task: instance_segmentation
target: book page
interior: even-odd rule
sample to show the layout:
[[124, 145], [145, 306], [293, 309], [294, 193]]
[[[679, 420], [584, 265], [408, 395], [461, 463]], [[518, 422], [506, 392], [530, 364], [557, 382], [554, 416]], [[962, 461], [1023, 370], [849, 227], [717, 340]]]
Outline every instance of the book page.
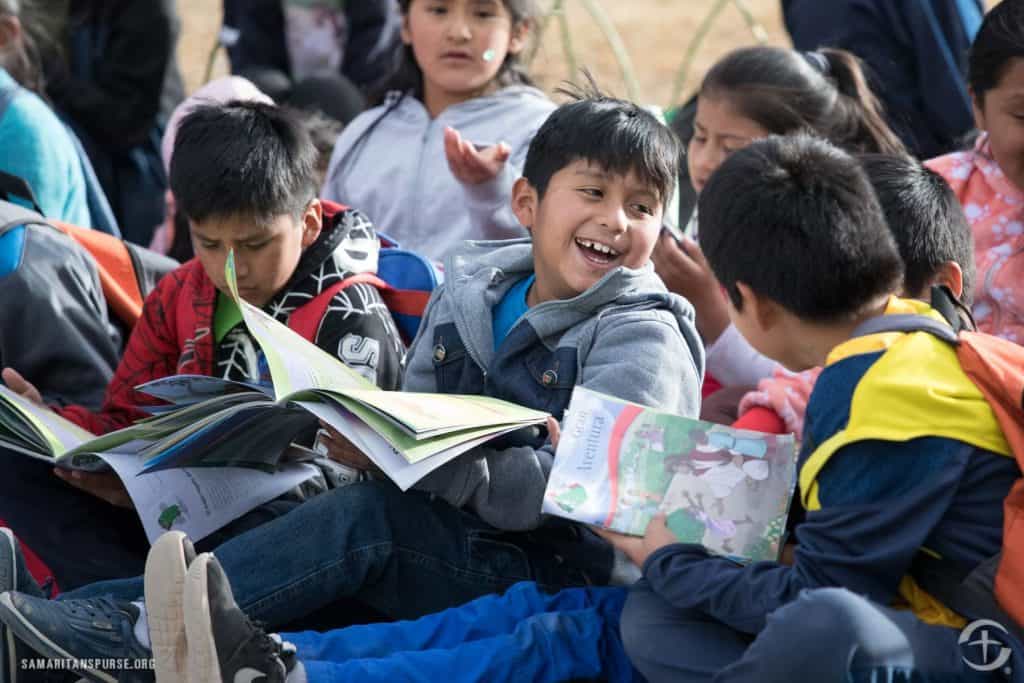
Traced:
[[566, 413], [560, 441], [545, 496], [544, 512], [598, 525], [627, 534], [642, 536], [650, 519], [661, 511], [667, 515], [667, 525], [682, 542], [701, 544], [713, 552], [742, 561], [776, 559], [796, 479], [796, 446], [792, 435], [779, 436], [735, 429], [652, 410], [577, 387]]
[[220, 378], [202, 375], [183, 374], [173, 375], [150, 381], [134, 387], [135, 391], [175, 404], [192, 404], [229, 394], [248, 392], [258, 392], [272, 396], [273, 388], [254, 383], [238, 382]]
[[57, 456], [85, 442], [95, 438], [95, 435], [62, 417], [48, 408], [39, 406], [17, 394], [5, 386], [0, 385], [0, 399], [6, 407], [14, 410], [37, 431], [49, 448], [52, 455]]
[[267, 360], [274, 387], [275, 399], [280, 400], [286, 396], [310, 389], [377, 389], [374, 384], [346, 366], [340, 361], [251, 304], [242, 300], [238, 293], [233, 254], [231, 252], [225, 266], [225, 274], [234, 299], [239, 306], [247, 328], [259, 344]]
[[139, 474], [144, 463], [137, 455], [105, 453], [99, 456], [108, 463], [122, 480], [134, 504], [150, 543], [171, 529], [184, 531], [194, 541], [198, 541], [257, 507], [282, 495], [318, 473], [314, 466], [303, 464], [285, 464], [274, 475], [247, 468], [189, 468], [165, 470], [148, 474]]

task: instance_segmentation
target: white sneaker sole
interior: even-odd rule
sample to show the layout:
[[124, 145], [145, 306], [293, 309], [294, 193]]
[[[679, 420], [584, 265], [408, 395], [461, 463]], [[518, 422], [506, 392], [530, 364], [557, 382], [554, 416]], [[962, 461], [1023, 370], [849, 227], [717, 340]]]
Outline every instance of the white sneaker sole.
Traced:
[[184, 595], [185, 629], [188, 643], [187, 662], [187, 678], [181, 679], [196, 683], [220, 683], [222, 679], [216, 647], [214, 640], [208, 593], [208, 564], [213, 558], [213, 554], [205, 553], [193, 560], [186, 577]]
[[186, 681], [187, 653], [188, 649], [185, 628], [184, 603], [185, 578], [188, 570], [183, 544], [186, 535], [179, 531], [164, 533], [153, 545], [147, 556], [144, 580], [146, 613], [157, 681], [163, 683]]

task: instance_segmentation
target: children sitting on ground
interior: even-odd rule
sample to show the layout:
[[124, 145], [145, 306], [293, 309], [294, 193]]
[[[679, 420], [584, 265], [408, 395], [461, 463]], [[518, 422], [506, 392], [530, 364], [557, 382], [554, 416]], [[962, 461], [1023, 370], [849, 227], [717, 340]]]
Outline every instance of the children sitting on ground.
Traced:
[[466, 239], [500, 239], [525, 235], [510, 208], [511, 187], [522, 171], [530, 138], [555, 106], [533, 85], [520, 62], [536, 19], [531, 0], [402, 0], [404, 52], [401, 66], [388, 86], [385, 101], [356, 118], [346, 128], [335, 149], [323, 193], [324, 198], [354, 203], [373, 217], [379, 229], [396, 239], [402, 246], [437, 261]]
[[[358, 211], [316, 200], [315, 169], [316, 151], [303, 124], [288, 112], [260, 102], [197, 106], [180, 124], [171, 165], [171, 187], [180, 210], [188, 217], [197, 258], [166, 276], [147, 300], [106, 395], [102, 409], [94, 413], [81, 406], [52, 406], [58, 413], [95, 434], [104, 434], [148, 415], [138, 407], [154, 402], [132, 388], [149, 380], [176, 374], [211, 375], [239, 381], [260, 382], [265, 372], [259, 350], [227, 292], [223, 265], [230, 250], [234, 250], [241, 297], [286, 323], [294, 311], [327, 288], [353, 274], [375, 270], [377, 242], [372, 224]], [[64, 588], [141, 571], [148, 545], [136, 513], [119, 508], [131, 506], [123, 486], [114, 474], [69, 473], [15, 453], [1, 452], [5, 476], [0, 479], [0, 516], [47, 562]], [[398, 388], [404, 347], [394, 323], [376, 288], [358, 283], [335, 294], [311, 341], [386, 390]], [[294, 501], [275, 501], [205, 540], [212, 544], [271, 515], [271, 511], [293, 507]], [[10, 388], [38, 402], [40, 394], [12, 368], [5, 368], [2, 377]], [[40, 515], [39, 500], [51, 502]]]
[[[595, 95], [562, 106], [547, 120], [530, 145], [523, 176], [513, 187], [512, 209], [534, 239], [470, 245], [446, 261], [446, 282], [435, 292], [409, 355], [403, 388], [413, 391], [489, 395], [545, 410], [560, 419], [577, 384], [691, 418], [697, 416], [703, 360], [689, 305], [667, 291], [648, 263], [676, 177], [680, 149], [675, 136], [652, 115], [634, 104]], [[531, 429], [469, 451], [442, 467], [404, 494], [385, 481], [362, 481], [323, 494], [286, 515], [223, 544], [214, 551], [242, 611], [276, 629], [344, 596], [353, 596], [390, 618], [415, 618], [532, 580], [543, 591], [633, 578], [626, 562], [586, 526], [541, 516], [541, 505], [554, 450], [545, 435]], [[47, 657], [139, 656], [153, 648], [181, 662], [184, 625], [179, 617], [171, 632], [146, 626], [141, 578], [93, 585], [53, 601], [8, 593], [0, 618], [22, 638], [32, 631], [48, 635], [31, 646]], [[248, 666], [272, 675], [265, 662], [238, 657], [220, 667], [227, 679]], [[536, 626], [558, 630], [562, 621], [540, 619]], [[546, 657], [543, 649], [528, 648], [525, 657]], [[255, 649], [263, 642], [255, 631], [248, 640]], [[107, 674], [82, 670], [93, 681]], [[93, 638], [101, 620], [104, 637]], [[30, 582], [16, 587], [32, 592]]]
[[[956, 196], [941, 177], [910, 157], [882, 155], [864, 155], [859, 158], [874, 189], [905, 266], [904, 284], [901, 296], [930, 301], [932, 285], [944, 285], [966, 306], [971, 307], [975, 279], [973, 245], [971, 232]], [[794, 373], [777, 366], [772, 376], [761, 380], [756, 389], [744, 395], [738, 406], [739, 419], [732, 426], [766, 432], [802, 434], [807, 401], [821, 367]]]
[[978, 285], [973, 312], [980, 330], [1024, 345], [1024, 143], [1022, 139], [1024, 108], [1024, 0], [1006, 0], [993, 8], [986, 17], [970, 51], [968, 81], [973, 99], [976, 125], [981, 132], [972, 150], [934, 159], [927, 164], [946, 178], [962, 203], [974, 235]]
[[[499, 681], [505, 672], [512, 672], [517, 680], [551, 681], [578, 677], [604, 677], [613, 682], [633, 680], [636, 676], [628, 662], [617, 632], [627, 589], [612, 587], [567, 588], [551, 596], [532, 583], [520, 583], [501, 596], [489, 596], [415, 621], [353, 627], [324, 634], [309, 632], [279, 634], [282, 643], [291, 644], [308, 680], [436, 680], [459, 672], [458, 681]], [[906, 290], [927, 301], [931, 284], [943, 284], [970, 301], [973, 257], [970, 234], [955, 197], [942, 179], [907, 157], [868, 155], [860, 160], [875, 188], [904, 263]], [[170, 623], [185, 619], [188, 642], [198, 641], [198, 646], [172, 652], [156, 652], [157, 672], [180, 671], [183, 664], [166, 658], [176, 655], [184, 658], [190, 681], [200, 679], [219, 658], [202, 649], [212, 642], [219, 653], [230, 651], [230, 644], [251, 637], [254, 631], [237, 613], [226, 578], [213, 559], [189, 564], [195, 554], [180, 535], [168, 534], [156, 544], [147, 565], [147, 605], [164, 605]], [[178, 577], [191, 573], [185, 592], [192, 594], [182, 617], [173, 601], [184, 598]], [[291, 683], [301, 680], [299, 668], [286, 656], [281, 659]], [[544, 642], [549, 648], [546, 656], [536, 656], [537, 642]], [[209, 608], [194, 608], [205, 593]]]
[[[762, 140], [728, 158], [710, 180], [700, 196], [702, 244], [713, 271], [728, 293], [729, 317], [758, 350], [794, 371], [825, 364], [808, 407], [799, 472], [799, 494], [808, 515], [795, 529], [797, 544], [791, 566], [767, 561], [744, 566], [708, 554], [702, 546], [677, 543], [661, 516], [652, 521], [643, 539], [619, 537], [614, 541], [643, 566], [644, 578], [632, 590], [622, 616], [623, 641], [634, 665], [651, 681], [842, 681], [878, 675], [969, 680], [971, 655], [959, 633], [969, 619], [997, 616], [951, 610], [932, 583], [936, 563], [958, 583], [977, 569], [987, 567], [1002, 548], [1004, 498], [1022, 474], [991, 406], [962, 369], [953, 346], [928, 332], [870, 332], [883, 316], [913, 314], [944, 323], [944, 317], [924, 303], [894, 297], [901, 284], [901, 260], [867, 176], [854, 158], [827, 143], [803, 136]], [[988, 635], [1006, 645], [1013, 637], [991, 628]], [[810, 642], [828, 643], [828, 647], [791, 647]]]
[[[850, 152], [902, 154], [904, 146], [886, 124], [877, 99], [868, 86], [859, 61], [847, 51], [828, 49], [806, 53], [775, 47], [740, 48], [725, 56], [710, 69], [701, 84], [693, 133], [686, 156], [691, 182], [698, 195], [715, 169], [733, 152], [768, 134], [786, 135], [801, 132], [811, 132]], [[752, 385], [771, 372], [775, 364], [756, 353], [729, 323], [724, 300], [698, 246], [699, 211], [690, 222], [695, 233], [679, 242], [666, 231], [654, 252], [655, 268], [670, 290], [685, 296], [696, 307], [698, 328], [707, 347], [709, 375], [726, 387]]]

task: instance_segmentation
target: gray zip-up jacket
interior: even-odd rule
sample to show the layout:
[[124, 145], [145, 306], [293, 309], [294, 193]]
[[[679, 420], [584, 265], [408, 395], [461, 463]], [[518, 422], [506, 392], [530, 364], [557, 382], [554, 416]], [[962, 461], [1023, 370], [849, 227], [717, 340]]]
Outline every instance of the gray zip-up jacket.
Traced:
[[[511, 212], [511, 187], [521, 174], [530, 141], [555, 106], [539, 89], [525, 86], [509, 86], [494, 93], [450, 106], [433, 120], [420, 100], [410, 94], [390, 93], [383, 104], [364, 112], [346, 127], [335, 146], [321, 197], [359, 208], [371, 218], [378, 229], [397, 240], [404, 247], [437, 261], [465, 239], [492, 240], [524, 236], [526, 232]], [[504, 142], [511, 146], [511, 157], [500, 174], [490, 182], [466, 186], [452, 175], [444, 150], [444, 129], [449, 126], [460, 132], [463, 138], [481, 148]]]
[[[432, 295], [419, 333], [408, 354], [403, 387], [407, 391], [490, 395], [549, 412], [560, 420], [576, 384], [644, 405], [696, 418], [700, 408], [700, 390], [704, 369], [704, 351], [694, 326], [694, 309], [684, 299], [668, 292], [649, 264], [641, 270], [619, 268], [606, 274], [597, 284], [573, 299], [544, 302], [529, 309], [515, 324], [496, 352], [494, 348], [491, 311], [513, 284], [534, 272], [530, 239], [470, 243], [446, 260], [446, 280]], [[492, 442], [459, 457], [424, 478], [415, 488], [435, 493], [455, 506], [469, 508], [491, 525], [502, 530], [528, 530], [540, 525], [542, 498], [554, 454], [537, 429], [531, 436], [519, 432], [518, 443]]]

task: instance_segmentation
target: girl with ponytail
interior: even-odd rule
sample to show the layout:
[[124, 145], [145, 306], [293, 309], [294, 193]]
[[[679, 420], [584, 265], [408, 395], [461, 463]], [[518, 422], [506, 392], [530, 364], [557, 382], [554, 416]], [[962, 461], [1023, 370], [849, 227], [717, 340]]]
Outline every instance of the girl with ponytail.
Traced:
[[[687, 166], [691, 182], [698, 195], [711, 175], [730, 153], [766, 136], [807, 133], [821, 137], [852, 153], [905, 154], [905, 147], [884, 121], [881, 104], [870, 88], [859, 60], [847, 51], [829, 48], [807, 53], [778, 47], [748, 47], [733, 51], [716, 63], [704, 77], [698, 96], [693, 135], [687, 149]], [[772, 373], [775, 363], [756, 353], [729, 323], [724, 299], [696, 241], [685, 236], [680, 242], [666, 231], [652, 257], [655, 267], [669, 289], [686, 297], [696, 307], [698, 328], [708, 349], [707, 367], [709, 374], [723, 386], [749, 386]], [[696, 215], [690, 223], [695, 234], [699, 225]]]

